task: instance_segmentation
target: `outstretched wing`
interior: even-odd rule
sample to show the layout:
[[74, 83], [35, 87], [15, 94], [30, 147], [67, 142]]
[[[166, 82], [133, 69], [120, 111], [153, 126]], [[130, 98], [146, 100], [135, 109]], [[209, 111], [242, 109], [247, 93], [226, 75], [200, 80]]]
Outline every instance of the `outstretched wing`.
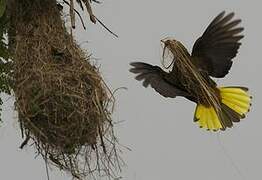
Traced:
[[184, 96], [186, 93], [176, 87], [172, 84], [169, 83], [165, 78], [166, 74], [167, 76], [169, 74], [167, 73], [157, 66], [153, 66], [149, 64], [141, 62], [133, 62], [129, 64], [134, 67], [130, 68], [130, 72], [137, 74], [139, 74], [134, 78], [140, 81], [143, 81], [143, 85], [144, 87], [148, 87], [148, 85], [152, 85], [150, 86], [155, 89], [157, 92], [165, 97], [169, 97], [173, 98], [177, 96]]
[[198, 67], [203, 70], [208, 72], [209, 76], [220, 78], [224, 77], [229, 71], [232, 65], [232, 60], [236, 55], [241, 44], [239, 40], [245, 36], [238, 34], [243, 31], [243, 27], [236, 27], [241, 21], [240, 19], [232, 20], [234, 13], [230, 13], [225, 16], [225, 11], [221, 12], [209, 25], [201, 37], [197, 39], [193, 47], [192, 56]]

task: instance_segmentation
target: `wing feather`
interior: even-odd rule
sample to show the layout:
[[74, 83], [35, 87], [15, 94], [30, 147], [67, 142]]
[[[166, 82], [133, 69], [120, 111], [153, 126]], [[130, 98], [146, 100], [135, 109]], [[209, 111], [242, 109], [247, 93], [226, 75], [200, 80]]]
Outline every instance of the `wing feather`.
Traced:
[[230, 13], [225, 16], [225, 10], [216, 17], [214, 19], [209, 25], [206, 29], [202, 36], [198, 38], [193, 47], [192, 56], [199, 69], [207, 71], [209, 75], [214, 77], [221, 78], [225, 76], [229, 71], [232, 65], [232, 60], [236, 55], [241, 44], [239, 41], [245, 36], [239, 34], [245, 29], [241, 27], [237, 27], [241, 21], [240, 19], [233, 20], [234, 13]]
[[139, 81], [143, 81], [143, 83], [142, 83], [144, 87], [148, 87], [149, 85], [153, 88], [160, 94], [165, 97], [169, 97], [173, 98], [177, 96], [184, 96], [186, 93], [178, 88], [174, 85], [169, 83], [165, 78], [166, 75], [169, 75], [159, 67], [157, 66], [153, 66], [149, 64], [141, 62], [134, 62], [129, 64], [134, 67], [130, 68], [130, 72], [137, 74], [139, 74], [134, 78]]

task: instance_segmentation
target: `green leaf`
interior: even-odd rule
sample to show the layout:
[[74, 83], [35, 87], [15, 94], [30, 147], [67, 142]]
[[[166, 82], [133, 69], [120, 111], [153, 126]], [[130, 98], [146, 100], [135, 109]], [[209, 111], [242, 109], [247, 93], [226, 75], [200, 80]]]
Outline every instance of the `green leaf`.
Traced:
[[[11, 76], [12, 72], [12, 62], [9, 58], [9, 54], [8, 49], [6, 37], [8, 26], [8, 22], [7, 17], [5, 12], [6, 10], [6, 0], [0, 0], [0, 93], [5, 93], [10, 95], [11, 94], [12, 86], [11, 88], [12, 80]], [[1, 96], [0, 99], [0, 122], [2, 121], [1, 117], [2, 107], [3, 102]]]
[[4, 14], [6, 9], [6, 0], [0, 0], [0, 16], [1, 18]]
[[[1, 17], [0, 18], [0, 58], [4, 58], [3, 59], [7, 60], [9, 59], [9, 55], [8, 50], [6, 37], [8, 28], [8, 21], [6, 13]], [[0, 0], [0, 4], [2, 1], [3, 0]]]

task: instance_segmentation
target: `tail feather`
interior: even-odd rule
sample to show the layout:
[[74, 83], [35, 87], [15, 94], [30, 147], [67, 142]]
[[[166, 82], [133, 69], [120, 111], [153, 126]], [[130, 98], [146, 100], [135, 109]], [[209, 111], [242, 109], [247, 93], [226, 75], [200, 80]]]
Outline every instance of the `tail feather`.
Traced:
[[[233, 122], [239, 122], [240, 120], [241, 119], [242, 119], [246, 116], [241, 115], [227, 106], [223, 104], [222, 105], [222, 113], [226, 114], [229, 119]], [[225, 121], [221, 118], [222, 123]]]
[[246, 102], [236, 99], [232, 99], [227, 97], [224, 97], [224, 101], [228, 102], [229, 103], [239, 107], [239, 108], [243, 109], [244, 112], [247, 108], [249, 108], [250, 105], [247, 103], [250, 101], [246, 101]]
[[213, 107], [206, 107], [203, 105], [199, 104], [196, 109], [195, 114], [195, 120], [199, 125], [202, 129], [203, 128], [210, 130], [217, 130], [222, 128], [223, 127], [219, 120], [219, 119]]
[[222, 108], [221, 119], [222, 120], [220, 120], [222, 124], [222, 128], [220, 129], [224, 130], [227, 128], [225, 127], [231, 128], [233, 125], [233, 118], [228, 115], [228, 114], [225, 110], [225, 108]]
[[221, 87], [223, 88], [219, 88], [220, 92], [221, 100], [221, 105], [220, 110], [215, 110], [214, 107], [207, 107], [201, 104], [197, 105], [194, 117], [194, 121], [198, 123], [200, 127], [209, 130], [217, 131], [218, 130], [224, 130], [227, 128], [231, 128], [233, 125], [233, 123], [241, 121], [239, 120], [245, 118], [245, 116], [249, 110], [251, 105], [251, 97], [247, 94], [248, 89], [244, 87]]
[[221, 97], [222, 99], [222, 103], [227, 106], [231, 109], [236, 112], [244, 118], [246, 113], [249, 111], [251, 104], [251, 97], [244, 89], [244, 88], [225, 87], [224, 87], [220, 88], [219, 87]]

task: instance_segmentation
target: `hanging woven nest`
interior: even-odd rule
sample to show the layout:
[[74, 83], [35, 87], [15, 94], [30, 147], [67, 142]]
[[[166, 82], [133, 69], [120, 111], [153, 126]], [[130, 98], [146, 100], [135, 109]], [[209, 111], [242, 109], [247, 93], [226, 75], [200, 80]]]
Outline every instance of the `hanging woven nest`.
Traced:
[[117, 142], [113, 132], [113, 125], [109, 115], [111, 115], [110, 106], [113, 103], [111, 98], [98, 70], [90, 61], [89, 56], [73, 41], [72, 37], [67, 31], [58, 8], [55, 0], [13, 0], [10, 11], [9, 46], [13, 56], [14, 68], [14, 73], [13, 77], [14, 81], [15, 105], [21, 127], [22, 134], [25, 139], [21, 146], [22, 149], [28, 142], [33, 142], [38, 152], [47, 162], [57, 166], [61, 169], [68, 171], [76, 178], [83, 179], [89, 175], [97, 172], [101, 175], [114, 176], [114, 173], [119, 170], [119, 161], [116, 146]]

